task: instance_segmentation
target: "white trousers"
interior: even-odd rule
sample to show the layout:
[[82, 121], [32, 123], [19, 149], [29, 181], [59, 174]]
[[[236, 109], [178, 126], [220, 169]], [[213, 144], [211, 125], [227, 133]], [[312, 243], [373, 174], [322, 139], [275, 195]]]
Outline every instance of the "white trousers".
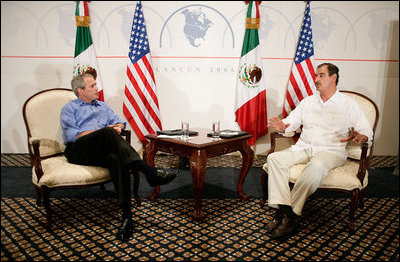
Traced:
[[[331, 152], [319, 152], [313, 156], [311, 148], [295, 151], [289, 149], [272, 153], [267, 157], [268, 169], [268, 205], [274, 208], [278, 208], [278, 204], [292, 206], [293, 212], [300, 216], [304, 205], [309, 196], [314, 193], [324, 180], [330, 169], [343, 165], [345, 163], [345, 159]], [[289, 185], [289, 170], [292, 165], [306, 163], [306, 165], [291, 191]]]

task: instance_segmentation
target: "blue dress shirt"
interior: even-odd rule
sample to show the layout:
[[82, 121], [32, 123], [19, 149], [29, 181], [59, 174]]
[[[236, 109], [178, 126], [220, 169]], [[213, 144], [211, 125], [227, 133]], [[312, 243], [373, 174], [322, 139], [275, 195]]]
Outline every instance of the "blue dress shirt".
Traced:
[[126, 128], [126, 122], [122, 121], [105, 102], [94, 100], [91, 104], [83, 101], [78, 98], [70, 102], [64, 106], [61, 110], [61, 114], [60, 119], [63, 132], [63, 139], [65, 144], [69, 142], [75, 142], [77, 139], [77, 135], [85, 131], [94, 130], [100, 129], [109, 125], [113, 125], [119, 123], [123, 123]]

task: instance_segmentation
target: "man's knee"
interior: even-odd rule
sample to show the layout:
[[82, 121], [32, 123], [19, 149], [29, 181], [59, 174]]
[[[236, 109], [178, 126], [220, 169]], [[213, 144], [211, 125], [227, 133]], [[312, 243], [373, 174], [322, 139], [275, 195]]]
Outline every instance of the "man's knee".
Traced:
[[114, 153], [110, 153], [106, 155], [105, 158], [106, 160], [111, 161], [116, 161], [120, 159], [118, 157], [117, 154]]
[[97, 130], [87, 135], [80, 138], [79, 140], [85, 140], [93, 142], [96, 141], [96, 142], [99, 141], [101, 142], [108, 141], [107, 139], [116, 137], [119, 134], [111, 127], [104, 127], [102, 128]]
[[112, 136], [117, 135], [118, 135], [117, 131], [112, 127], [105, 127], [99, 130], [105, 133], [104, 134]]
[[277, 151], [279, 152], [274, 152], [268, 155], [267, 160], [268, 166], [274, 165], [281, 166], [285, 166], [286, 164], [285, 158], [285, 154], [282, 154], [283, 151]]
[[322, 170], [326, 168], [325, 164], [322, 161], [318, 160], [312, 159], [309, 163], [308, 165], [312, 168], [318, 170]]
[[99, 137], [102, 141], [100, 142], [107, 144], [108, 146], [112, 146], [118, 143], [116, 142], [121, 140], [119, 139], [121, 138], [117, 131], [114, 128], [110, 127], [105, 127], [95, 131], [98, 132], [98, 139]]
[[274, 162], [276, 162], [277, 156], [277, 152], [274, 152], [270, 154], [267, 156], [267, 162], [268, 164]]
[[111, 168], [116, 168], [121, 166], [120, 160], [117, 154], [113, 153], [110, 153], [105, 156], [104, 157], [104, 166]]

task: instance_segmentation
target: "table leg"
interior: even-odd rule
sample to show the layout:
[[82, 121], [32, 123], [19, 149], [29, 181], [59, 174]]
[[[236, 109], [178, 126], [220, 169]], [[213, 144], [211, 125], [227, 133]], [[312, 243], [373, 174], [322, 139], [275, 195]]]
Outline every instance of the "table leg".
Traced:
[[[156, 149], [153, 141], [150, 141], [150, 142], [145, 148], [143, 152], [143, 160], [150, 166], [155, 167], [155, 155], [157, 150]], [[160, 187], [158, 184], [155, 188], [154, 192], [148, 196], [147, 195], [147, 199], [151, 201], [155, 201], [158, 197], [160, 192]]]
[[241, 148], [240, 152], [242, 155], [242, 165], [237, 185], [237, 188], [238, 198], [243, 201], [246, 201], [250, 199], [250, 196], [244, 193], [243, 190], [243, 184], [247, 174], [253, 163], [254, 158], [254, 154], [253, 150], [249, 147], [245, 140], [242, 143], [242, 150]]
[[194, 193], [195, 197], [195, 209], [193, 213], [194, 220], [198, 220], [202, 219], [205, 215], [201, 208], [202, 197], [204, 186], [205, 175], [206, 167], [206, 163], [207, 161], [205, 152], [200, 150], [193, 152], [190, 158], [190, 165], [192, 177]]

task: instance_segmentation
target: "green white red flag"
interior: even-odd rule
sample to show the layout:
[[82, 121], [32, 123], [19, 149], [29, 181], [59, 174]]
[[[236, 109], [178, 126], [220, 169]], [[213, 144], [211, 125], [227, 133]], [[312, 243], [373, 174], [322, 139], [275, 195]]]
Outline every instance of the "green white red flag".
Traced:
[[89, 27], [90, 18], [89, 20], [89, 11], [87, 1], [77, 1], [76, 6], [75, 14], [77, 29], [76, 36], [75, 49], [73, 69], [73, 76], [80, 74], [87, 70], [92, 68], [96, 70], [97, 76], [96, 80], [99, 92], [99, 100], [104, 102], [104, 98], [101, 75], [99, 72], [99, 66], [98, 66], [96, 54]]
[[254, 136], [248, 140], [249, 147], [255, 144], [257, 139], [267, 134], [268, 133], [267, 124], [266, 92], [264, 84], [263, 72], [261, 62], [259, 37], [258, 30], [260, 26], [260, 14], [258, 4], [259, 6], [260, 1], [249, 1], [246, 21], [246, 30], [242, 49], [236, 91], [236, 100], [235, 109], [236, 121], [242, 130]]

